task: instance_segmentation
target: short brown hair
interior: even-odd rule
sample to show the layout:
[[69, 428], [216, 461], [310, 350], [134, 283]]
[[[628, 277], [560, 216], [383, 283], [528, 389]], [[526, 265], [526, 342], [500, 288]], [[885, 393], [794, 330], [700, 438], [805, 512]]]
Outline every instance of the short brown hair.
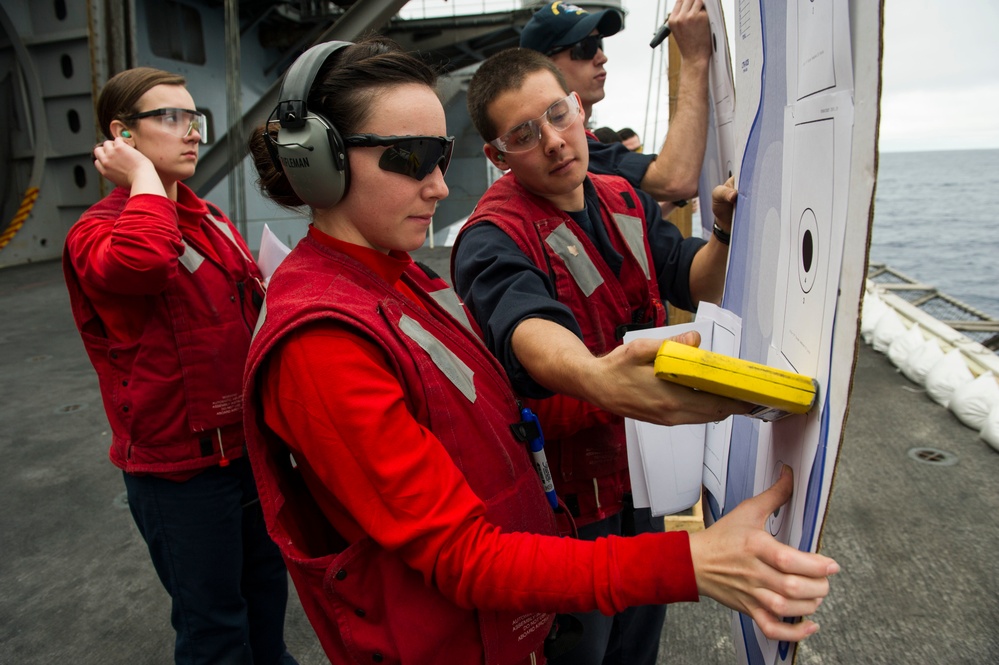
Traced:
[[108, 139], [112, 138], [110, 123], [115, 120], [121, 120], [128, 126], [132, 125], [122, 119], [138, 112], [137, 102], [147, 91], [158, 85], [186, 85], [186, 79], [180, 75], [149, 67], [137, 67], [120, 72], [109, 79], [100, 92], [97, 102], [97, 115], [101, 130]]
[[495, 54], [482, 63], [470, 81], [467, 94], [467, 107], [472, 121], [483, 140], [489, 142], [498, 137], [498, 130], [488, 114], [489, 105], [502, 93], [519, 88], [528, 76], [539, 71], [547, 71], [553, 74], [563, 91], [567, 94], [571, 93], [561, 72], [550, 58], [534, 50], [525, 48], [511, 48]]

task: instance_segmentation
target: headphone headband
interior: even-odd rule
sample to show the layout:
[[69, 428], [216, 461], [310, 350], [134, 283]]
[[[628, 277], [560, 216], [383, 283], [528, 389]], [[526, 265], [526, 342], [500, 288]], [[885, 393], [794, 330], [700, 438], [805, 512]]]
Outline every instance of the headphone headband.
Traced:
[[324, 64], [335, 52], [353, 44], [349, 42], [333, 41], [314, 46], [303, 53], [287, 70], [279, 92], [279, 101], [271, 116], [276, 118], [280, 126], [276, 141], [267, 130], [264, 134], [271, 157], [277, 167], [283, 171], [291, 187], [302, 201], [313, 208], [327, 208], [336, 205], [346, 193], [349, 186], [349, 171], [345, 148], [337, 128], [320, 113], [308, 110], [307, 103], [310, 91]]
[[277, 118], [283, 128], [297, 129], [304, 126], [307, 113], [307, 101], [309, 93], [320, 70], [330, 56], [337, 51], [353, 44], [349, 42], [332, 41], [313, 46], [296, 59], [287, 72], [281, 85], [277, 110]]

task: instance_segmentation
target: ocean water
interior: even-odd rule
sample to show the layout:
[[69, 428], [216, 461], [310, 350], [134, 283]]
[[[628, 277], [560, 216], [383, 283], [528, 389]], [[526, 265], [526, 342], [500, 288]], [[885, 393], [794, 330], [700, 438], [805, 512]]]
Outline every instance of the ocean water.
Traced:
[[999, 149], [925, 152], [880, 153], [870, 254], [870, 262], [883, 263], [919, 281], [930, 285], [994, 318], [999, 318]]

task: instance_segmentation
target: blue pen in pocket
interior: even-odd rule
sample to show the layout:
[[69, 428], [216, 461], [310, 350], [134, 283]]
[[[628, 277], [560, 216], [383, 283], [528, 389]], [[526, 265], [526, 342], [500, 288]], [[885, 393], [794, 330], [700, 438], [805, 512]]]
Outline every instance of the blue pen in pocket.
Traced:
[[551, 474], [544, 449], [544, 439], [539, 420], [530, 408], [521, 408], [522, 422], [534, 465], [542, 483], [545, 493], [552, 509], [558, 509], [558, 502]]

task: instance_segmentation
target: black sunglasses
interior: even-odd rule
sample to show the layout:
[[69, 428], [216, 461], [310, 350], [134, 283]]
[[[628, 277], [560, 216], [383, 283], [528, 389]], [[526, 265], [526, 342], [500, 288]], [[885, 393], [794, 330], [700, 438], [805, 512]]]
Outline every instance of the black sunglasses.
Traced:
[[563, 51], [569, 50], [571, 60], [589, 60], [596, 56], [597, 51], [603, 49], [602, 35], [589, 35], [578, 42], [569, 46], [556, 47], [545, 54], [551, 56]]
[[382, 136], [371, 134], [358, 134], [342, 137], [346, 147], [388, 147], [379, 160], [379, 167], [383, 170], [407, 176], [420, 182], [439, 165], [443, 175], [447, 170], [452, 154], [454, 137], [436, 136]]

